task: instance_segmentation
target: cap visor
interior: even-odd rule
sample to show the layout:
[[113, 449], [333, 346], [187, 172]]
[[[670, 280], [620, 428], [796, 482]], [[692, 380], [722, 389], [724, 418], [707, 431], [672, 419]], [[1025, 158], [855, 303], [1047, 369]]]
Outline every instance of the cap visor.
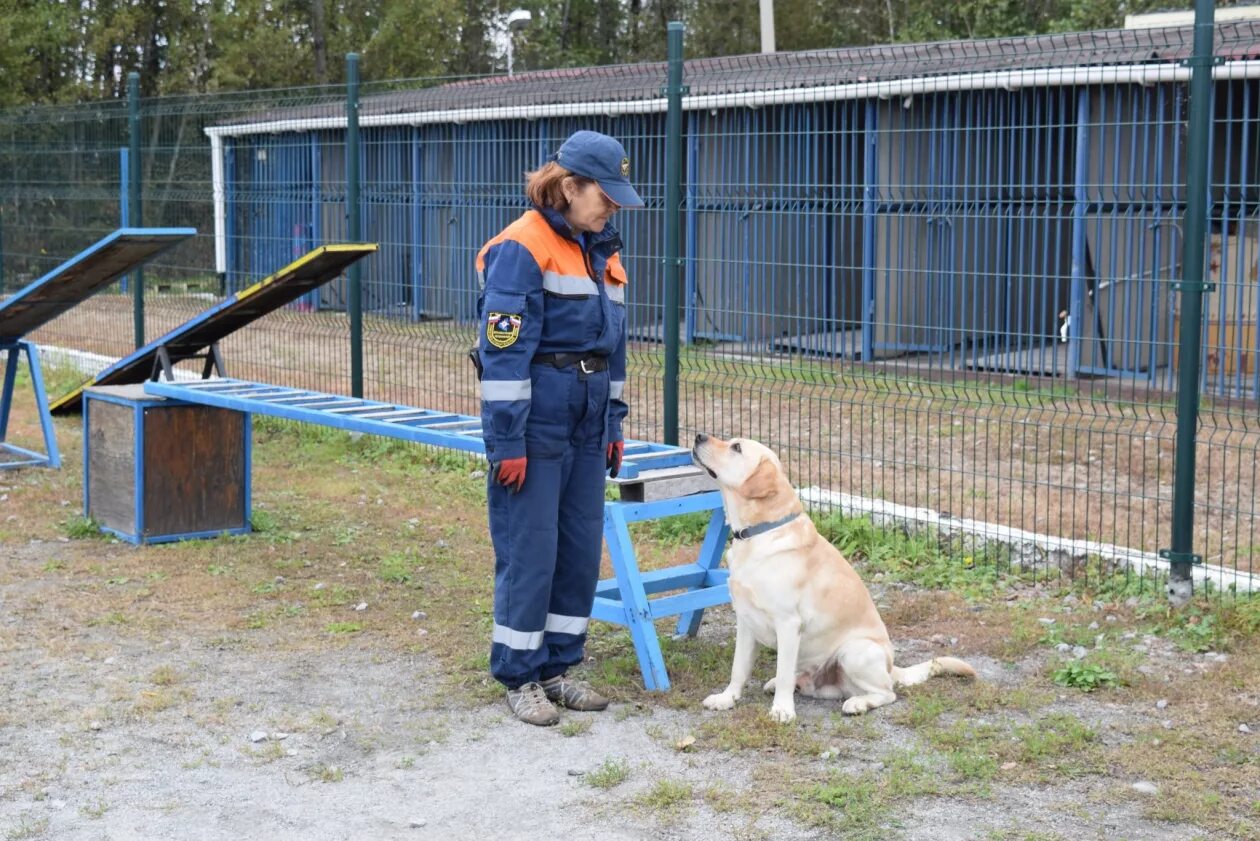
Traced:
[[645, 203], [630, 184], [625, 182], [598, 181], [600, 188], [607, 197], [621, 207], [643, 207]]

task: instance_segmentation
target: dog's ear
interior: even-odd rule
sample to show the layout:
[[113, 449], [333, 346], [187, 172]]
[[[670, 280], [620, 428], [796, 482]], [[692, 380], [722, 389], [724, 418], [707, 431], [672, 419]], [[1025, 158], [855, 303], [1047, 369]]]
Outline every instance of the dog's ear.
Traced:
[[768, 459], [763, 459], [749, 477], [744, 481], [739, 490], [740, 495], [749, 499], [761, 499], [770, 496], [776, 489], [778, 477], [775, 465]]

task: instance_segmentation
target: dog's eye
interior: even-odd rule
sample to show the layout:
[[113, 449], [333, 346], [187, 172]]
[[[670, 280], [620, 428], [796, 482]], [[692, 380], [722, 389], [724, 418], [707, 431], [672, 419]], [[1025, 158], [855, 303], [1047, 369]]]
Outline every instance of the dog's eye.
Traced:
[[739, 442], [732, 442], [731, 449], [736, 452], [742, 452], [741, 446]]

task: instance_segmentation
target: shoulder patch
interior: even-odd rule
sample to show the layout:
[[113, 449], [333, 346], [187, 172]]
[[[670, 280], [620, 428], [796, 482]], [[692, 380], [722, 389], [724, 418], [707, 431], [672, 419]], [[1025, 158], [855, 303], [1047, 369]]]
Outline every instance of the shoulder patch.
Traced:
[[495, 348], [504, 349], [515, 343], [519, 337], [522, 319], [520, 314], [496, 312], [492, 311], [487, 313], [486, 333], [488, 342]]

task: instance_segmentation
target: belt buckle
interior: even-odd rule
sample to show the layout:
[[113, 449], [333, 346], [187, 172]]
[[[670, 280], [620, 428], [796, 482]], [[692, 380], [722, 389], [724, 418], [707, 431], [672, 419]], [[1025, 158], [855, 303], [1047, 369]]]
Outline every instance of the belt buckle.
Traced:
[[578, 361], [578, 366], [581, 372], [588, 375], [596, 372], [595, 368], [588, 369], [587, 365], [590, 360], [590, 357], [586, 357]]

